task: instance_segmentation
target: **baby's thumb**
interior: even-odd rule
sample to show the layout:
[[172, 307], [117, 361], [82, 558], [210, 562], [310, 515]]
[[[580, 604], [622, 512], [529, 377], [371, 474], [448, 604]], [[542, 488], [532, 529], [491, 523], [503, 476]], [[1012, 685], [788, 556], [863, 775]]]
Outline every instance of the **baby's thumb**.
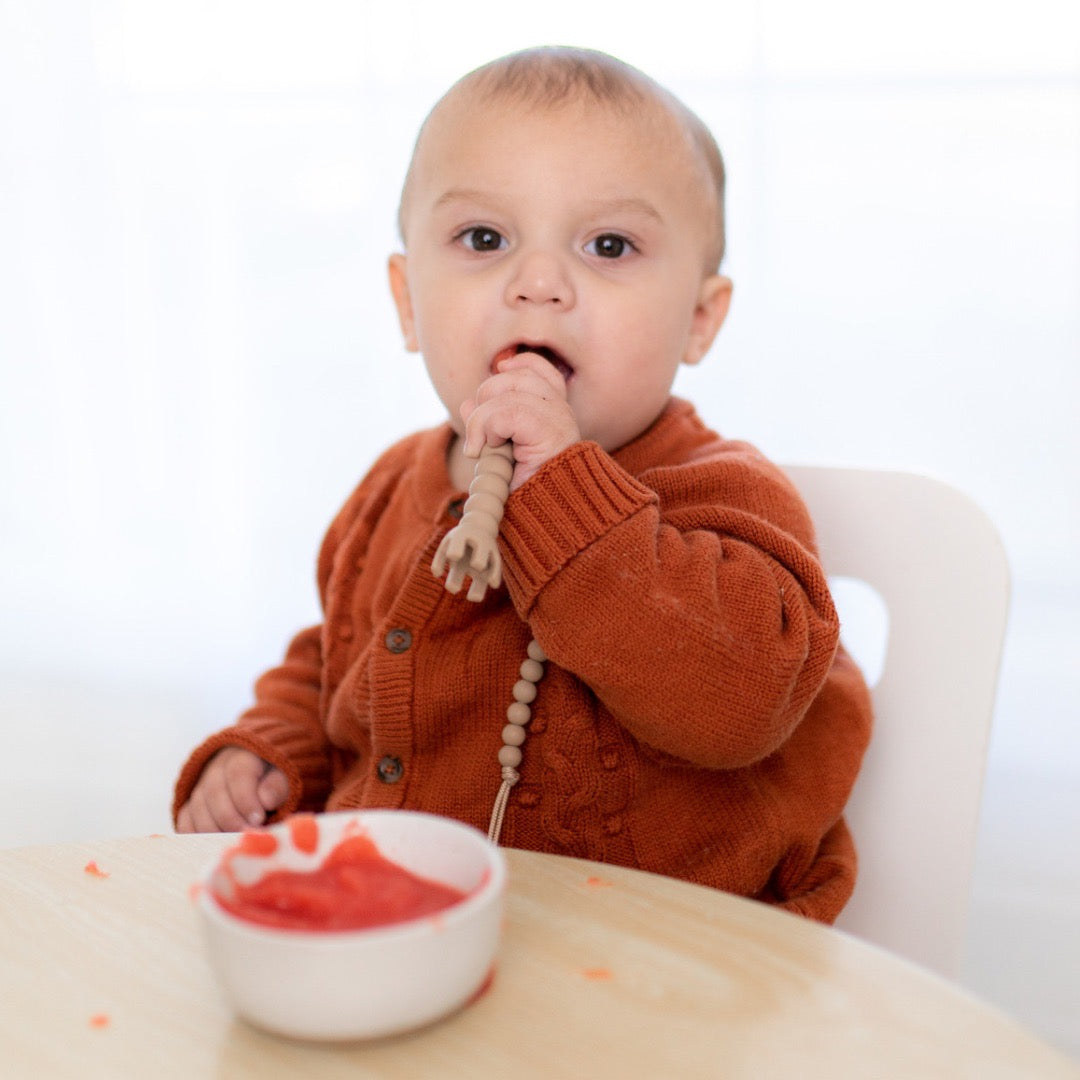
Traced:
[[289, 793], [289, 782], [284, 773], [276, 767], [270, 767], [260, 782], [257, 792], [261, 804], [267, 812], [271, 812], [279, 808], [285, 801]]

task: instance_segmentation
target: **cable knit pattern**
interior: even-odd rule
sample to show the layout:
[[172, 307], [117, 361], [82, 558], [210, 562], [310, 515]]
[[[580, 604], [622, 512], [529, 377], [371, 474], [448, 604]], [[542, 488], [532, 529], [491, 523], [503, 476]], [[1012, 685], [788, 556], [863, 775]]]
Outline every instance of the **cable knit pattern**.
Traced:
[[530, 636], [536, 638], [549, 658], [501, 836], [509, 845], [592, 858], [677, 876], [767, 901], [824, 921], [834, 919], [854, 887], [855, 851], [841, 815], [870, 734], [870, 699], [860, 674], [838, 644], [838, 626], [805, 508], [783, 473], [747, 444], [724, 440], [707, 429], [687, 403], [674, 399], [651, 429], [614, 455], [583, 441], [550, 461], [508, 500], [499, 538], [506, 586], [475, 604], [450, 595], [430, 572], [430, 561], [463, 496], [450, 488], [444, 459], [451, 435], [448, 425], [412, 436], [387, 451], [352, 495], [327, 533], [318, 564], [324, 624], [297, 635], [283, 664], [257, 681], [255, 706], [196, 750], [178, 779], [173, 810], [183, 805], [208, 758], [223, 745], [243, 745], [284, 770], [291, 786], [283, 811], [367, 806], [419, 808], [456, 817], [484, 830], [500, 780], [497, 758], [507, 702]]

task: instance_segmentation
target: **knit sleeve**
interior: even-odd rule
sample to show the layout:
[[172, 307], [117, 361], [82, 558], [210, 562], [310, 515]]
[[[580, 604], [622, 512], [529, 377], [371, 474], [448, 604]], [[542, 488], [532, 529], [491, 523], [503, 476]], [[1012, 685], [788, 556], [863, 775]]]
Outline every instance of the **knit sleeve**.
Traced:
[[718, 770], [745, 766], [766, 757], [788, 739], [827, 678], [840, 631], [804, 506], [782, 473], [755, 452], [736, 443], [715, 456], [632, 476], [595, 443], [582, 442], [561, 454], [511, 496], [503, 523], [504, 567], [513, 602], [550, 658], [580, 678], [637, 740], [682, 761]]

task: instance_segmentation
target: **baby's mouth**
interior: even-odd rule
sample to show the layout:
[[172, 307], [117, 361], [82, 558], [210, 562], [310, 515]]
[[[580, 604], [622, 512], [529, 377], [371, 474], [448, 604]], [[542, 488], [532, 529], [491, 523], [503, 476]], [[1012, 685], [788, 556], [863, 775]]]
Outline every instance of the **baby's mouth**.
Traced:
[[554, 349], [545, 345], [535, 345], [522, 342], [503, 350], [496, 356], [494, 367], [498, 366], [501, 361], [511, 356], [526, 353], [533, 353], [540, 356], [551, 364], [565, 381], [569, 382], [574, 374], [574, 368]]

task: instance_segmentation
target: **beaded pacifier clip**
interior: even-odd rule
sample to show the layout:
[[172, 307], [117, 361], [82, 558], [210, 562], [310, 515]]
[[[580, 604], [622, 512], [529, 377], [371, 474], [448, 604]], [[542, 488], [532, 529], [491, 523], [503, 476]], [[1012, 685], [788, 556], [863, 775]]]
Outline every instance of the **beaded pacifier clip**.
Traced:
[[[497, 447], [485, 446], [478, 461], [460, 522], [445, 535], [434, 556], [432, 569], [437, 578], [447, 571], [446, 588], [455, 594], [460, 591], [467, 576], [471, 579], [467, 599], [477, 602], [484, 598], [488, 587], [497, 588], [502, 580], [497, 538], [514, 466], [512, 443], [505, 443]], [[502, 782], [495, 800], [488, 832], [489, 839], [498, 842], [511, 788], [518, 782], [527, 725], [531, 718], [531, 705], [537, 694], [537, 684], [543, 676], [546, 656], [536, 640], [532, 638], [512, 692], [512, 702], [507, 710], [502, 736], [504, 744], [498, 753]]]

